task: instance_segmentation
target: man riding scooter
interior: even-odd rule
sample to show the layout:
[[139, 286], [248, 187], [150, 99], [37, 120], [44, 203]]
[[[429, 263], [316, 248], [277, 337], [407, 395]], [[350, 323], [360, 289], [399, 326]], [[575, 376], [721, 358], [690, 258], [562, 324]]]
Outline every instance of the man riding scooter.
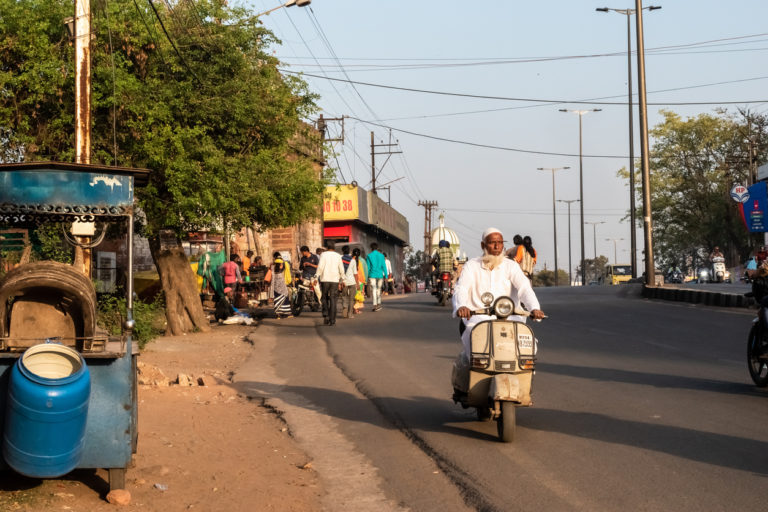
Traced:
[[[472, 313], [487, 307], [480, 297], [489, 292], [495, 297], [509, 297], [518, 305], [523, 303], [533, 319], [541, 319], [545, 317], [530, 282], [516, 262], [505, 257], [503, 236], [499, 229], [489, 228], [483, 231], [481, 245], [483, 256], [471, 259], [466, 262], [455, 288], [453, 299], [453, 316], [461, 318], [463, 329], [461, 336], [463, 349], [455, 361], [452, 376], [455, 400], [468, 392], [469, 388], [470, 354], [470, 335], [473, 327], [483, 321], [496, 318], [495, 315], [477, 314]], [[521, 322], [526, 322], [523, 316], [513, 316], [509, 319]]]
[[435, 268], [433, 280], [434, 285], [432, 293], [438, 298], [440, 305], [444, 305], [447, 299], [451, 297], [454, 265], [454, 255], [447, 240], [440, 240], [436, 253], [432, 260], [432, 264]]

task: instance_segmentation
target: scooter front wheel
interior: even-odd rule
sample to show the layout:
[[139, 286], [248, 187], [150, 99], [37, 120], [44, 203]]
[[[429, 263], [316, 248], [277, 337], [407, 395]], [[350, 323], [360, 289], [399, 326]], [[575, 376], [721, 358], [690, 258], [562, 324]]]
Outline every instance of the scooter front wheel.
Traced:
[[501, 414], [497, 421], [498, 436], [502, 442], [509, 443], [514, 441], [516, 428], [516, 408], [513, 402], [503, 401], [501, 403]]
[[768, 385], [768, 341], [765, 337], [760, 335], [760, 330], [758, 326], [754, 325], [749, 332], [747, 355], [749, 373], [756, 386], [761, 387]]

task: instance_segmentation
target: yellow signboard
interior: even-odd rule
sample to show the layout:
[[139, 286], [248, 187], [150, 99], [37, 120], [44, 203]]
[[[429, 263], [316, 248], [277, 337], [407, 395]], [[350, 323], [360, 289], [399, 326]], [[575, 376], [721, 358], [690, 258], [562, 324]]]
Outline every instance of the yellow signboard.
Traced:
[[323, 217], [325, 221], [340, 220], [355, 220], [359, 218], [359, 212], [358, 187], [347, 185], [334, 186], [326, 186], [323, 202]]

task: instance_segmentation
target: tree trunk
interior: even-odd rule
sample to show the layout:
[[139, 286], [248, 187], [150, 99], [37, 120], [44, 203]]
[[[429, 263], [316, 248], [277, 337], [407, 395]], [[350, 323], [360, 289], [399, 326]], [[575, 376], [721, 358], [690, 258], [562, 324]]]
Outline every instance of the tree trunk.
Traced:
[[171, 244], [164, 238], [161, 244], [159, 237], [155, 236], [149, 239], [150, 250], [159, 275], [165, 298], [167, 325], [166, 335], [178, 335], [194, 331], [206, 332], [210, 330], [210, 323], [202, 308], [196, 277], [191, 268], [187, 257], [181, 245], [177, 240], [175, 245]]

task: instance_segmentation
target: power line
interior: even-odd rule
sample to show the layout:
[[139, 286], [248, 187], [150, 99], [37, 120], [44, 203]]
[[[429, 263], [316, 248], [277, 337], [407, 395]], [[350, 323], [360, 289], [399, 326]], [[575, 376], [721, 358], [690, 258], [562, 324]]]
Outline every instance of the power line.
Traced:
[[175, 52], [179, 58], [183, 65], [202, 87], [202, 83], [195, 73], [191, 69], [184, 58], [181, 54], [173, 41], [168, 33], [164, 24], [156, 8], [153, 3], [153, 0], [147, 0], [160, 24], [163, 31], [167, 39], [172, 46]]
[[[356, 81], [287, 70], [283, 69], [279, 69], [280, 72], [296, 75], [305, 76], [333, 81], [401, 91], [444, 96], [463, 97], [477, 99], [487, 99], [505, 101], [515, 101], [536, 103], [559, 104], [611, 105], [626, 106], [628, 102], [613, 102], [595, 101], [548, 99], [524, 98], [483, 95], [411, 88], [366, 82]], [[662, 106], [677, 106], [710, 105], [744, 104], [761, 103], [768, 101], [765, 98], [760, 100], [725, 101], [713, 102], [648, 102], [647, 105]]]

